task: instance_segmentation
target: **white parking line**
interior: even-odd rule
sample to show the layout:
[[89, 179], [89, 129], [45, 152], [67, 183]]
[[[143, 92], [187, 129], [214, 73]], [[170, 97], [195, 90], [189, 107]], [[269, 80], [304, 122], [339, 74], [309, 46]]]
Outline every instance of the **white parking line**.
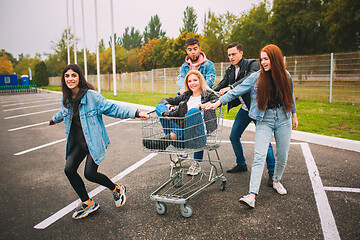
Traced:
[[59, 100], [61, 98], [57, 97], [55, 98], [25, 98], [10, 100], [2, 101], [0, 102], [1, 104], [8, 103], [24, 102], [26, 101], [39, 100], [44, 99], [44, 100], [48, 99], [52, 99], [56, 100], [55, 99]]
[[5, 119], [11, 119], [15, 118], [22, 117], [26, 116], [39, 114], [53, 111], [58, 111], [59, 109], [58, 107], [57, 109], [53, 109], [47, 110], [36, 112], [25, 114], [17, 115], [4, 118]]
[[314, 159], [309, 146], [307, 143], [302, 143], [301, 146], [305, 160], [308, 170], [309, 175], [313, 189], [316, 203], [318, 210], [324, 237], [325, 240], [340, 240], [339, 234], [333, 214], [321, 179]]
[[21, 152], [15, 153], [14, 155], [18, 156], [26, 153], [34, 151], [40, 149], [56, 144], [67, 140], [66, 139], [65, 137], [64, 139], [62, 139], [55, 141], [39, 146], [26, 150], [25, 150]]
[[2, 105], [2, 107], [6, 107], [18, 105], [32, 104], [34, 103], [45, 102], [54, 101], [57, 99], [47, 99], [49, 100], [34, 101], [33, 102], [27, 101], [23, 101], [19, 103], [14, 103], [10, 104]]
[[[78, 199], [57, 212], [44, 220], [38, 224], [33, 227], [36, 229], [44, 229], [52, 224], [67, 214], [72, 211], [81, 203], [81, 199]], [[152, 153], [147, 156], [129, 167], [111, 179], [114, 183], [120, 180], [127, 175], [157, 155], [157, 153]], [[89, 197], [91, 197], [91, 198], [95, 196], [101, 192], [106, 188], [102, 186], [99, 186], [89, 193]]]
[[[241, 143], [248, 144], [253, 144], [256, 142], [252, 141], [241, 141]], [[300, 145], [304, 143], [301, 142], [290, 142], [290, 145]], [[221, 143], [231, 143], [231, 141], [227, 140], [221, 140]], [[272, 145], [276, 145], [276, 142], [271, 142]]]
[[[66, 138], [62, 139], [55, 141], [42, 145], [29, 149], [25, 150], [21, 152], [20, 152], [13, 154], [17, 156], [21, 155], [37, 150], [50, 146], [51, 146], [58, 143], [62, 142], [66, 140]], [[124, 119], [107, 125], [104, 127], [109, 127], [114, 125], [130, 120], [128, 119]]]
[[3, 110], [4, 112], [11, 111], [26, 109], [39, 107], [53, 105], [57, 105], [60, 103], [58, 102], [54, 103], [52, 103], [37, 105], [22, 107], [10, 109]]
[[49, 121], [45, 121], [47, 122], [38, 123], [24, 126], [16, 128], [10, 129], [8, 129], [9, 132], [19, 130], [28, 128], [41, 125], [49, 123]]
[[325, 187], [323, 188], [327, 191], [332, 191], [347, 192], [360, 193], [360, 188], [352, 188], [336, 187]]

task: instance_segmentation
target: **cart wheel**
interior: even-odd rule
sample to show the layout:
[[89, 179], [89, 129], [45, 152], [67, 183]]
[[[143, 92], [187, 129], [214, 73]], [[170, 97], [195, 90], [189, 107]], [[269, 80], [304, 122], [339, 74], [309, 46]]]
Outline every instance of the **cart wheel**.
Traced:
[[222, 180], [224, 181], [221, 181], [220, 188], [221, 191], [224, 191], [226, 186], [226, 181]]
[[154, 205], [156, 205], [156, 212], [160, 215], [166, 214], [165, 213], [167, 209], [165, 203], [161, 202], [156, 202], [158, 203]]
[[180, 206], [180, 209], [182, 216], [187, 218], [192, 216], [193, 212], [192, 207], [188, 205], [186, 205], [182, 206], [184, 207]]
[[173, 183], [174, 186], [176, 187], [180, 187], [182, 184], [182, 177], [180, 176], [176, 176], [178, 177], [174, 178]]

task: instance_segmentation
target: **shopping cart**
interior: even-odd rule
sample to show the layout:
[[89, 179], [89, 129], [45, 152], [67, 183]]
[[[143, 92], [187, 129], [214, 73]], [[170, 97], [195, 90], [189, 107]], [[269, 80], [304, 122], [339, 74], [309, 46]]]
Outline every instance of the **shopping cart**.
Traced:
[[[169, 154], [170, 160], [170, 175], [169, 179], [151, 194], [150, 198], [154, 203], [157, 213], [161, 215], [166, 212], [166, 203], [175, 204], [179, 204], [182, 216], [189, 217], [193, 214], [193, 210], [191, 206], [187, 204], [188, 200], [200, 193], [217, 181], [220, 181], [220, 190], [225, 191], [226, 179], [224, 175], [219, 155], [217, 150], [220, 146], [220, 134], [222, 129], [224, 108], [220, 107], [215, 110], [199, 111], [183, 118], [177, 118], [159, 117], [155, 110], [149, 113], [150, 119], [142, 122], [142, 132], [143, 150], [147, 152], [154, 152], [164, 154]], [[202, 168], [198, 175], [192, 176], [187, 175], [188, 166], [194, 159], [189, 157], [191, 153], [197, 152], [204, 149], [204, 156], [201, 164]], [[172, 140], [168, 137], [171, 132], [176, 133], [178, 140]]]

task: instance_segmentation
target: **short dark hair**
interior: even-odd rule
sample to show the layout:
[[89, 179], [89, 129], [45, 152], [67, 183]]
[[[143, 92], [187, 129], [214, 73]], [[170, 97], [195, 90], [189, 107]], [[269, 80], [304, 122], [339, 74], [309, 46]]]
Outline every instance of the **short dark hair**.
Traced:
[[234, 42], [230, 43], [227, 47], [227, 49], [235, 47], [238, 48], [236, 49], [240, 51], [238, 52], [243, 51], [243, 48], [241, 44], [237, 42]]
[[185, 43], [185, 47], [188, 47], [189, 45], [193, 45], [197, 44], [200, 48], [200, 43], [198, 39], [194, 38], [191, 38], [187, 39]]

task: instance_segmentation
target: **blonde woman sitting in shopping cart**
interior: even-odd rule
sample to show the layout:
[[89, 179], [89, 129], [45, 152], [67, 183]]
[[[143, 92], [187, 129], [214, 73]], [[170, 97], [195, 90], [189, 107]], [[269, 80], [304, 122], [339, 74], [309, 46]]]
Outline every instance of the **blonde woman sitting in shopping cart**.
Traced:
[[[217, 123], [216, 114], [214, 110], [203, 111], [210, 103], [218, 100], [218, 97], [215, 93], [207, 84], [202, 74], [196, 70], [190, 70], [187, 74], [184, 81], [185, 89], [186, 91], [181, 95], [174, 97], [162, 99], [156, 107], [156, 112], [160, 119], [161, 124], [166, 135], [160, 139], [150, 140], [144, 140], [143, 143], [146, 148], [153, 149], [164, 150], [172, 144], [175, 148], [183, 148], [192, 149], [201, 148], [206, 145], [206, 135], [214, 131], [217, 127]], [[190, 175], [196, 175], [201, 171], [200, 164], [203, 158], [203, 151], [194, 152], [194, 161], [187, 173]], [[178, 108], [173, 107], [178, 105]]]

